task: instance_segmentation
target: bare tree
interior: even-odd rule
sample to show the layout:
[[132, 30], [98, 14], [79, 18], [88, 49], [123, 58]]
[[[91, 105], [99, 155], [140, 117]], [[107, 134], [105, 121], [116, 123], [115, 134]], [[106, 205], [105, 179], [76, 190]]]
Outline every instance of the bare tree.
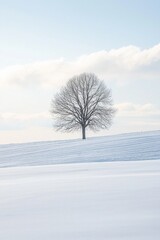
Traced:
[[106, 129], [111, 125], [113, 116], [114, 116], [115, 110], [112, 103], [111, 90], [106, 87], [103, 81], [100, 81], [97, 76], [91, 73], [85, 73], [75, 76], [68, 81], [65, 87], [62, 88], [59, 93], [55, 95], [55, 96], [52, 100], [51, 112], [56, 120], [54, 124], [57, 130], [66, 131], [70, 132], [75, 130], [82, 129], [82, 139], [86, 139], [86, 128], [90, 128], [92, 130]]

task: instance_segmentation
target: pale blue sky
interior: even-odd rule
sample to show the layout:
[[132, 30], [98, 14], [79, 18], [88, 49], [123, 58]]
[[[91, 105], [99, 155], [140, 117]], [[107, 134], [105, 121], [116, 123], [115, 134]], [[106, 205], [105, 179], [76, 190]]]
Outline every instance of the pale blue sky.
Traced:
[[[51, 130], [52, 122], [47, 113], [49, 111], [51, 98], [54, 92], [58, 91], [63, 82], [76, 73], [76, 68], [79, 73], [85, 71], [92, 71], [105, 80], [107, 85], [112, 89], [114, 101], [120, 111], [115, 120], [115, 124], [107, 134], [134, 131], [152, 130], [159, 129], [160, 111], [159, 88], [160, 90], [160, 16], [159, 12], [160, 8], [160, 1], [158, 0], [85, 0], [78, 1], [74, 0], [49, 0], [44, 1], [36, 0], [13, 0], [0, 0], [0, 117], [0, 142], [8, 142], [57, 139], [67, 137], [64, 135], [59, 135]], [[80, 57], [85, 55], [86, 57], [81, 62]], [[109, 52], [114, 48], [116, 52]], [[75, 137], [79, 135], [70, 135], [70, 137]]]
[[160, 35], [159, 25], [160, 19], [159, 8], [160, 10], [160, 0], [149, 0], [83, 0], [79, 1], [71, 0], [60, 0], [56, 1], [52, 0], [26, 0], [9, 0], [0, 1], [0, 22], [1, 38], [0, 51], [2, 55], [0, 65], [4, 66], [8, 64], [21, 63], [29, 62], [35, 60], [41, 60], [53, 58], [64, 57], [70, 59], [77, 57], [80, 55], [98, 51], [104, 49], [109, 50], [112, 48], [117, 48], [129, 45], [135, 45], [145, 49], [159, 43]]

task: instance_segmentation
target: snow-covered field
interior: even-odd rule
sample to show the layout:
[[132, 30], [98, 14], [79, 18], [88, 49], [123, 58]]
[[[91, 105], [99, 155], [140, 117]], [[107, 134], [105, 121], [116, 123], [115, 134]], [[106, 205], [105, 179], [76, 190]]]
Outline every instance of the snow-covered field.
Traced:
[[21, 144], [14, 144], [0, 145], [0, 167], [21, 166], [46, 165], [68, 163], [97, 162], [116, 161], [143, 160], [147, 160], [160, 159], [160, 131], [155, 131], [151, 132], [133, 133], [127, 134], [123, 134], [104, 137], [94, 138], [90, 138], [84, 141], [80, 140], [53, 141], [47, 142], [40, 142]]
[[[0, 145], [0, 240], [40, 240], [44, 239], [49, 240], [113, 240], [131, 240], [160, 240], [160, 131], [153, 132], [121, 135], [91, 139], [84, 141], [79, 140], [7, 145]], [[54, 163], [64, 163], [62, 164], [52, 164]]]

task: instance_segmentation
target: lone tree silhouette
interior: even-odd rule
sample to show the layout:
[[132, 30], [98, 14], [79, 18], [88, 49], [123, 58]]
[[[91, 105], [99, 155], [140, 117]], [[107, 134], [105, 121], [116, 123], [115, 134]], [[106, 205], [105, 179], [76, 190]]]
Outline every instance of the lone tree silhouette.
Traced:
[[70, 79], [67, 83], [66, 86], [61, 89], [59, 93], [55, 95], [56, 96], [52, 99], [51, 108], [51, 112], [54, 118], [55, 118], [54, 127], [58, 130], [69, 132], [80, 129], [82, 129], [82, 139], [86, 139], [86, 128], [90, 128], [91, 130], [96, 131], [100, 129], [106, 129], [110, 127], [115, 111], [113, 107], [111, 94], [111, 90], [106, 87], [103, 81], [99, 80], [95, 74], [89, 73], [83, 73]]

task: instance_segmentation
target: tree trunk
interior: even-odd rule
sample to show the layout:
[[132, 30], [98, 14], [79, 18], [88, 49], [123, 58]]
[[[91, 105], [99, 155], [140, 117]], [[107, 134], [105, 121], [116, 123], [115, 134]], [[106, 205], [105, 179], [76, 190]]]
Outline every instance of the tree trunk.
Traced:
[[86, 139], [86, 130], [84, 126], [82, 126], [82, 139]]

